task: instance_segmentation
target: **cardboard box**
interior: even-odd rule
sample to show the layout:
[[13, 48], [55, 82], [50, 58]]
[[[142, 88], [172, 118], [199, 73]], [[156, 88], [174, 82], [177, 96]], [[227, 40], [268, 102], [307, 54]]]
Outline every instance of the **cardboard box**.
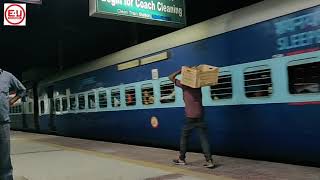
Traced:
[[213, 66], [207, 65], [200, 65], [196, 67], [189, 67], [183, 66], [181, 72], [182, 77], [181, 79], [181, 83], [184, 85], [194, 88], [200, 88], [200, 87], [216, 85], [218, 82], [218, 80], [219, 68]]

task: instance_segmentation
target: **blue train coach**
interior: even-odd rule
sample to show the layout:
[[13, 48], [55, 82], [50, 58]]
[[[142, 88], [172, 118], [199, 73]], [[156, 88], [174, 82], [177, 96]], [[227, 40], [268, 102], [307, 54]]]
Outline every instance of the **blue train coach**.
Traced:
[[[93, 62], [63, 72], [40, 83], [38, 87], [39, 131], [43, 133], [55, 132], [59, 135], [170, 148], [178, 149], [180, 132], [184, 119], [184, 105], [181, 91], [168, 80], [167, 76], [184, 65], [208, 64], [220, 67], [218, 86], [202, 87], [205, 116], [209, 126], [209, 135], [213, 153], [232, 156], [320, 166], [320, 122], [318, 115], [320, 108], [320, 1], [316, 0], [301, 1], [297, 0], [268, 0], [203, 22], [155, 39], [100, 58]], [[189, 149], [195, 151], [200, 151], [199, 139], [195, 136], [191, 138]]]

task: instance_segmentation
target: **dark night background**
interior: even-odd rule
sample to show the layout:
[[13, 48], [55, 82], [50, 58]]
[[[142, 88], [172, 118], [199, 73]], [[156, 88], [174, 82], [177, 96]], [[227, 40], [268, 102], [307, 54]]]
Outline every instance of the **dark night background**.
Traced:
[[[27, 27], [13, 27], [3, 26], [3, 2], [12, 2], [14, 1], [6, 0], [0, 3], [1, 20], [0, 31], [0, 68], [10, 71], [21, 79], [21, 72], [31, 69], [47, 69], [54, 72], [69, 68], [75, 65], [98, 58], [117, 51], [177, 30], [178, 29], [160, 26], [140, 24], [108, 19], [89, 17], [88, 8], [88, 0], [44, 0], [42, 5], [27, 4]], [[250, 0], [232, 1], [214, 0], [208, 1], [190, 0], [186, 0], [187, 26], [189, 26], [200, 22], [223, 14], [262, 1], [260, 0]]]

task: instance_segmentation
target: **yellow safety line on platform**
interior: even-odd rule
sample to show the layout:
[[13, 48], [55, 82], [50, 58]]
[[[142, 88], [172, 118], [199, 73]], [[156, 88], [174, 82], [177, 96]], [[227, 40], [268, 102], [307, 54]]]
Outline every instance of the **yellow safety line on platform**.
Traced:
[[[155, 168], [174, 173], [180, 174], [197, 177], [206, 179], [215, 180], [234, 180], [231, 178], [203, 173], [193, 171], [181, 168], [175, 167], [171, 167], [164, 165], [159, 164], [140, 160], [135, 160], [117, 156], [95, 151], [90, 150], [86, 150], [60, 145], [47, 142], [39, 141], [37, 139], [33, 140], [28, 139], [24, 139], [25, 141], [41, 143], [46, 144], [50, 146], [54, 146], [58, 148], [60, 148], [71, 151], [94, 155], [99, 157], [122, 161], [129, 163], [151, 168]], [[20, 141], [23, 138], [19, 138]]]

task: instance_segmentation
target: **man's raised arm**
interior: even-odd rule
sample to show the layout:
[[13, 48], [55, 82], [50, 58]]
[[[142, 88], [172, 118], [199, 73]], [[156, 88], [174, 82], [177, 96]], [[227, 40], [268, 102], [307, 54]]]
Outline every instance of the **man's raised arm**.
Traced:
[[170, 81], [175, 82], [175, 80], [176, 76], [180, 74], [181, 72], [181, 70], [177, 71], [173, 73], [170, 75], [169, 74], [169, 78], [168, 76], [169, 80], [172, 80]]

